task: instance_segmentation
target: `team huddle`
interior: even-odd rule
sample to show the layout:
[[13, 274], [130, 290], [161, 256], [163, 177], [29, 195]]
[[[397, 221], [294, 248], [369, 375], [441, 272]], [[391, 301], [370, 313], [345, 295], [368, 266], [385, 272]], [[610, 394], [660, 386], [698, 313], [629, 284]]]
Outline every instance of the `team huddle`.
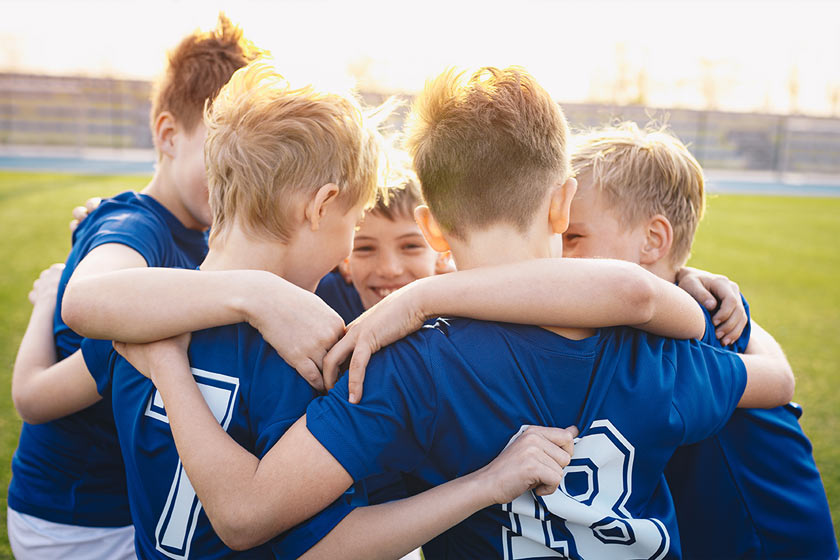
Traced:
[[231, 21], [221, 15], [216, 30], [191, 34], [169, 53], [168, 67], [153, 92], [151, 126], [158, 160], [148, 187], [107, 198], [79, 222], [66, 263], [44, 271], [30, 295], [34, 308], [14, 366], [12, 394], [23, 424], [8, 495], [8, 532], [18, 560], [64, 558], [399, 558], [421, 547], [424, 558], [528, 559], [839, 558], [827, 497], [793, 398], [794, 374], [774, 338], [751, 319], [748, 303], [726, 278], [684, 267], [705, 205], [703, 170], [687, 148], [671, 134], [626, 123], [572, 136], [560, 107], [525, 69], [486, 67], [472, 74], [449, 70], [429, 80], [411, 106], [398, 152], [380, 128], [391, 107], [366, 108], [353, 96], [290, 85]]

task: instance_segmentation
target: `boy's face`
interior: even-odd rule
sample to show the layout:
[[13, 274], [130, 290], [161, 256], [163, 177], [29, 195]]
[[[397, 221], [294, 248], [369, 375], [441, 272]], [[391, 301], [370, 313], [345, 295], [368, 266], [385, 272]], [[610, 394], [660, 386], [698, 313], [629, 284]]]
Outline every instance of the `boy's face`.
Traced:
[[176, 154], [172, 162], [172, 172], [181, 202], [195, 224], [184, 224], [195, 229], [206, 229], [212, 223], [212, 215], [209, 204], [209, 198], [204, 157], [204, 145], [207, 133], [204, 123], [200, 123], [190, 132], [180, 132]]
[[578, 190], [571, 204], [569, 227], [563, 235], [563, 257], [582, 258], [610, 258], [623, 260], [639, 264], [641, 256], [640, 248], [644, 245], [644, 232], [641, 227], [630, 227], [622, 225], [615, 211], [606, 204], [601, 194], [593, 186], [588, 177], [578, 178]]
[[353, 241], [353, 248], [349, 261], [350, 274], [354, 286], [359, 294], [364, 307], [368, 309], [392, 292], [415, 280], [435, 274], [435, 268], [438, 254], [428, 246], [419, 228], [412, 218], [399, 216], [393, 221], [379, 215], [368, 213], [360, 224]]

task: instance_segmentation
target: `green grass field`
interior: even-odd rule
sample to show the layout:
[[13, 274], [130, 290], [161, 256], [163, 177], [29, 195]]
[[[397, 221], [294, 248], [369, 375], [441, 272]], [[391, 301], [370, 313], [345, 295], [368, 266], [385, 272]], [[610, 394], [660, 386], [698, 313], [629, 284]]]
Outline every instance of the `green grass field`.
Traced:
[[[805, 407], [802, 425], [814, 444], [816, 459], [823, 476], [837, 530], [840, 519], [840, 451], [836, 434], [840, 428], [840, 346], [836, 340], [840, 324], [840, 199], [820, 199], [723, 195], [709, 199], [707, 214], [699, 230], [691, 265], [726, 274], [738, 282], [751, 304], [754, 318], [776, 336], [787, 352], [797, 374], [796, 400]], [[14, 356], [31, 310], [26, 296], [37, 273], [52, 263], [63, 261], [70, 247], [69, 221], [71, 209], [92, 196], [107, 196], [123, 190], [141, 188], [149, 178], [0, 172], [0, 221], [3, 225], [3, 241], [0, 253], [5, 272], [0, 278], [0, 383], [4, 388], [0, 393], [0, 486], [7, 488], [10, 475], [10, 462], [18, 437], [20, 421], [13, 408], [9, 389]], [[5, 527], [5, 489], [0, 510], [0, 557], [11, 557]]]

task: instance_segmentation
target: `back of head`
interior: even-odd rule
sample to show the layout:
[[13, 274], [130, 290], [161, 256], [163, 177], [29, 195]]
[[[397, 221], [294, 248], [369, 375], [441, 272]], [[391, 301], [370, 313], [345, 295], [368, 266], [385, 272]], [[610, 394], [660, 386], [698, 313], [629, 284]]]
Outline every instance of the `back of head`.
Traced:
[[167, 68], [153, 89], [151, 117], [152, 125], [161, 113], [170, 112], [176, 121], [189, 132], [201, 121], [206, 102], [213, 100], [235, 71], [260, 57], [264, 53], [243, 36], [243, 31], [232, 23], [224, 14], [220, 12], [215, 30], [204, 32], [198, 30], [183, 38], [176, 48], [168, 52]]
[[705, 206], [704, 179], [701, 166], [679, 139], [661, 129], [641, 130], [635, 123], [626, 122], [617, 126], [594, 130], [575, 139], [571, 167], [581, 183], [590, 182], [604, 197], [604, 201], [618, 216], [622, 224], [631, 227], [658, 214], [664, 215], [670, 222], [674, 232], [673, 244], [669, 257], [673, 266], [682, 266], [688, 259], [694, 235]]
[[424, 204], [416, 174], [411, 170], [409, 158], [403, 151], [392, 150], [388, 156], [389, 172], [386, 188], [381, 189], [375, 205], [368, 213], [383, 217], [393, 222], [402, 219], [414, 220], [414, 211], [418, 205]]
[[374, 124], [367, 119], [356, 100], [337, 94], [319, 92], [310, 87], [294, 89], [269, 64], [256, 62], [236, 72], [207, 111], [205, 122], [208, 129], [205, 153], [213, 221], [210, 240], [222, 235], [235, 223], [256, 237], [289, 241], [296, 226], [292, 214], [295, 202], [312, 195], [322, 186], [332, 183], [339, 187], [341, 204], [348, 209], [362, 202], [370, 204], [374, 199], [379, 178], [381, 138]]
[[500, 223], [509, 224], [523, 231], [530, 225], [549, 188], [565, 180], [568, 174], [568, 158], [566, 148], [567, 124], [561, 109], [544, 89], [523, 69], [515, 67], [503, 69], [487, 67], [469, 76], [450, 70], [429, 82], [416, 100], [409, 118], [407, 144], [425, 199], [437, 221], [449, 234], [464, 238], [469, 230], [481, 229]]

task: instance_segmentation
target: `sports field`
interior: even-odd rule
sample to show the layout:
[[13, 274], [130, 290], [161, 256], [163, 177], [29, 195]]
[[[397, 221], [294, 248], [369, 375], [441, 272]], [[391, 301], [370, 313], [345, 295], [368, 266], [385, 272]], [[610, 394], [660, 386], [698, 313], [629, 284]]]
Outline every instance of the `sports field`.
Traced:
[[[707, 215], [700, 227], [691, 265], [726, 274], [738, 282], [751, 304], [754, 318], [776, 336], [787, 352], [797, 374], [796, 400], [806, 409], [801, 423], [815, 446], [815, 454], [829, 497], [837, 533], [840, 526], [840, 449], [837, 434], [840, 428], [840, 345], [837, 340], [840, 323], [840, 198], [811, 198], [717, 195], [708, 200]], [[60, 174], [0, 172], [0, 222], [3, 234], [0, 256], [5, 271], [0, 277], [0, 385], [0, 483], [3, 499], [0, 508], [0, 558], [10, 557], [5, 525], [6, 499], [11, 457], [16, 445], [20, 422], [12, 406], [9, 387], [15, 352], [29, 316], [30, 306], [25, 296], [39, 271], [54, 262], [63, 261], [70, 247], [70, 209], [92, 196], [107, 196], [126, 189], [140, 189], [149, 178], [138, 176], [92, 176]]]

